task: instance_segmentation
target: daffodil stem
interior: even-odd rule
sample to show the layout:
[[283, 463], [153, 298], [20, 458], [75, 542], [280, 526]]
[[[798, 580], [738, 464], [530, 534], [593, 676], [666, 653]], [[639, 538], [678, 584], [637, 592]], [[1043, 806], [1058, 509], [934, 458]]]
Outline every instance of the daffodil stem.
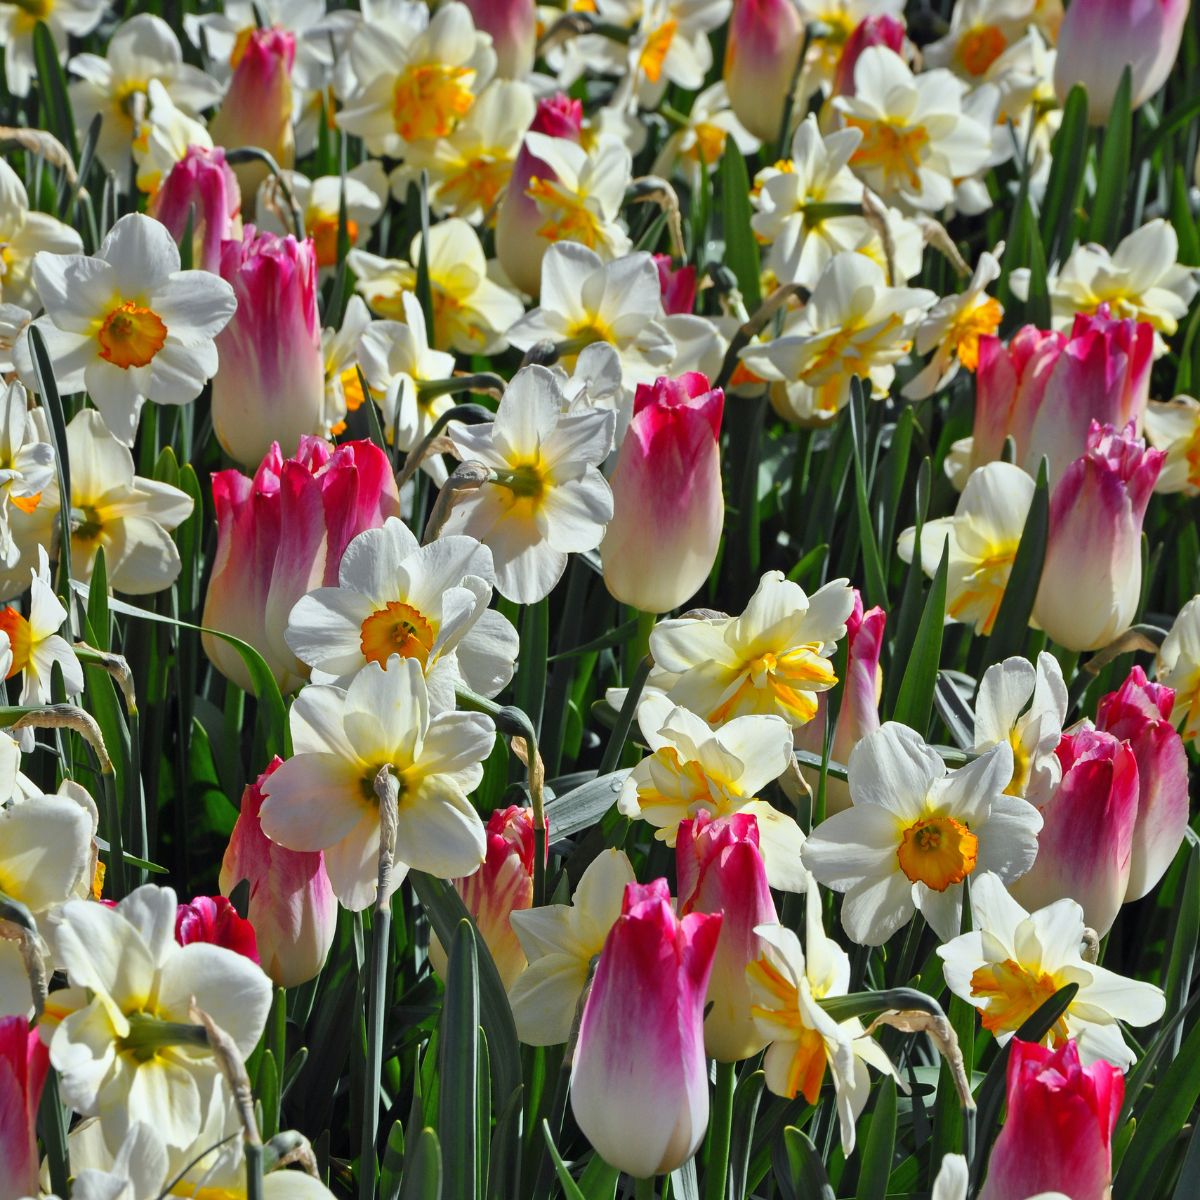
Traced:
[[704, 1185], [704, 1200], [725, 1200], [728, 1182], [733, 1102], [735, 1086], [735, 1064], [718, 1061], [715, 1065], [715, 1093], [709, 1128], [710, 1132], [709, 1152]]
[[637, 1179], [634, 1182], [634, 1194], [635, 1200], [655, 1200], [655, 1181], [653, 1177]]
[[378, 1133], [380, 1083], [381, 1079], [388, 948], [391, 937], [391, 904], [385, 903], [376, 908], [372, 920], [370, 969], [368, 977], [368, 1037], [366, 1067], [363, 1088], [362, 1144], [359, 1172], [359, 1200], [374, 1200], [377, 1180], [376, 1145]]
[[642, 691], [649, 673], [651, 663], [644, 657], [638, 665], [635, 673], [630, 681], [627, 694], [605, 749], [599, 769], [599, 775], [609, 774], [616, 770]]
[[264, 1152], [262, 1144], [246, 1143], [245, 1148], [246, 1188], [247, 1200], [263, 1200], [263, 1160]]

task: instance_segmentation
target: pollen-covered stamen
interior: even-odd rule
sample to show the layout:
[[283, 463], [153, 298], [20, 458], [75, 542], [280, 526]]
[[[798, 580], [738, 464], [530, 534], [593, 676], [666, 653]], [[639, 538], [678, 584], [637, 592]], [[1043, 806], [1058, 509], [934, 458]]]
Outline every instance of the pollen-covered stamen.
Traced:
[[901, 869], [910, 881], [923, 883], [935, 891], [942, 892], [952, 885], [962, 882], [975, 868], [978, 857], [978, 838], [964, 825], [949, 816], [935, 816], [916, 821], [904, 830], [902, 841], [897, 853]]
[[97, 333], [100, 357], [122, 369], [146, 366], [164, 346], [168, 328], [156, 312], [133, 301], [125, 301], [110, 311], [104, 319]]

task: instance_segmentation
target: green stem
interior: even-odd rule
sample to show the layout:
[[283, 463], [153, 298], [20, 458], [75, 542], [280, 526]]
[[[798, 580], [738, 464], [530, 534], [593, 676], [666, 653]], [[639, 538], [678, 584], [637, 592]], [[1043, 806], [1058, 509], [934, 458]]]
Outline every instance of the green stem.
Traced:
[[388, 949], [391, 938], [391, 906], [386, 901], [376, 906], [371, 932], [371, 956], [368, 980], [368, 1040], [363, 1089], [362, 1140], [359, 1173], [359, 1200], [374, 1200], [377, 1178], [376, 1145], [378, 1137], [380, 1085], [382, 1066]]
[[58, 1076], [54, 1069], [50, 1068], [47, 1073], [39, 1108], [40, 1130], [45, 1148], [52, 1192], [57, 1196], [64, 1197], [68, 1195], [71, 1172], [67, 1134], [67, 1115], [59, 1099]]
[[627, 644], [629, 656], [627, 674], [632, 676], [640, 662], [649, 656], [649, 639], [657, 620], [656, 614], [634, 610], [634, 615], [637, 623], [635, 632]]
[[263, 1200], [263, 1146], [259, 1144], [252, 1144], [248, 1142], [245, 1146], [245, 1155], [247, 1200]]
[[725, 1200], [728, 1181], [733, 1101], [735, 1085], [735, 1064], [717, 1061], [716, 1066], [715, 1095], [710, 1122], [710, 1146], [704, 1186], [704, 1200]]
[[634, 1180], [634, 1196], [635, 1200], [655, 1200], [655, 1181], [653, 1177]]

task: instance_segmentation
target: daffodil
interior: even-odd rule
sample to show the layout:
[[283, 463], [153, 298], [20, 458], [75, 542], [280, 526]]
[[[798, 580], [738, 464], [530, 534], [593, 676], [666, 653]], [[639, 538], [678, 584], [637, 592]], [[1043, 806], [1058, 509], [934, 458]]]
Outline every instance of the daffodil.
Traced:
[[40, 250], [58, 254], [76, 254], [82, 250], [82, 242], [77, 232], [48, 214], [31, 210], [24, 184], [7, 161], [0, 160], [0, 297], [5, 305], [34, 310], [41, 308], [31, 277], [31, 269], [34, 257]]
[[1035, 0], [958, 0], [951, 13], [950, 25], [946, 35], [925, 48], [925, 59], [930, 67], [947, 67], [969, 83], [975, 83], [987, 76], [989, 70], [1005, 51], [1021, 37], [1032, 20]]
[[148, 110], [136, 128], [132, 149], [136, 170], [135, 182], [140, 191], [153, 195], [173, 166], [184, 158], [191, 145], [212, 151], [214, 142], [203, 121], [191, 116], [176, 105], [166, 89], [158, 79], [150, 79], [146, 91]]
[[1190, 396], [1180, 395], [1168, 402], [1150, 401], [1144, 415], [1144, 428], [1147, 441], [1153, 448], [1165, 451], [1166, 457], [1154, 490], [1164, 493], [1181, 492], [1189, 496], [1200, 493], [1200, 402]]
[[1176, 693], [1171, 719], [1186, 741], [1195, 743], [1200, 737], [1200, 595], [1184, 605], [1160, 647], [1156, 667], [1157, 681], [1174, 689]]
[[677, 169], [692, 189], [699, 188], [702, 177], [713, 172], [721, 162], [728, 139], [732, 138], [740, 153], [748, 157], [760, 148], [759, 139], [745, 129], [731, 108], [725, 83], [719, 81], [699, 92], [683, 124], [673, 131], [658, 153], [652, 170], [655, 175], [668, 177]]
[[23, 97], [28, 94], [31, 82], [38, 76], [34, 47], [34, 30], [39, 21], [47, 25], [58, 59], [65, 58], [69, 37], [83, 37], [92, 32], [103, 18], [107, 7], [107, 0], [11, 0], [0, 4], [0, 43], [5, 49], [4, 65], [7, 90], [14, 96]]
[[28, 406], [28, 394], [20, 383], [14, 379], [0, 395], [0, 564], [9, 568], [16, 567], [22, 553], [13, 536], [10, 519], [10, 506], [19, 512], [32, 513], [41, 504], [43, 495], [54, 483], [55, 475], [53, 447]]
[[[324, 395], [323, 418], [327, 436], [332, 437], [345, 431], [347, 413], [356, 411], [366, 399], [358, 375], [360, 353], [363, 336], [371, 324], [370, 312], [360, 296], [354, 294], [348, 301], [340, 329], [324, 328], [321, 335], [321, 350], [324, 367]], [[378, 398], [367, 382], [373, 399]]]

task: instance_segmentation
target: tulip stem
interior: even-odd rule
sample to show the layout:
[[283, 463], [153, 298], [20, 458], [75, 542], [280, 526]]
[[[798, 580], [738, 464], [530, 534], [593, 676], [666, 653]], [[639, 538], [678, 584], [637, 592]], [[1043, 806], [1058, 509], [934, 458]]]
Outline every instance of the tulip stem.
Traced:
[[724, 1200], [727, 1194], [733, 1103], [735, 1084], [735, 1064], [717, 1061], [715, 1065], [715, 1093], [709, 1128], [709, 1150], [704, 1185], [704, 1200]]
[[634, 1179], [634, 1200], [655, 1200], [655, 1181], [654, 1177]]

